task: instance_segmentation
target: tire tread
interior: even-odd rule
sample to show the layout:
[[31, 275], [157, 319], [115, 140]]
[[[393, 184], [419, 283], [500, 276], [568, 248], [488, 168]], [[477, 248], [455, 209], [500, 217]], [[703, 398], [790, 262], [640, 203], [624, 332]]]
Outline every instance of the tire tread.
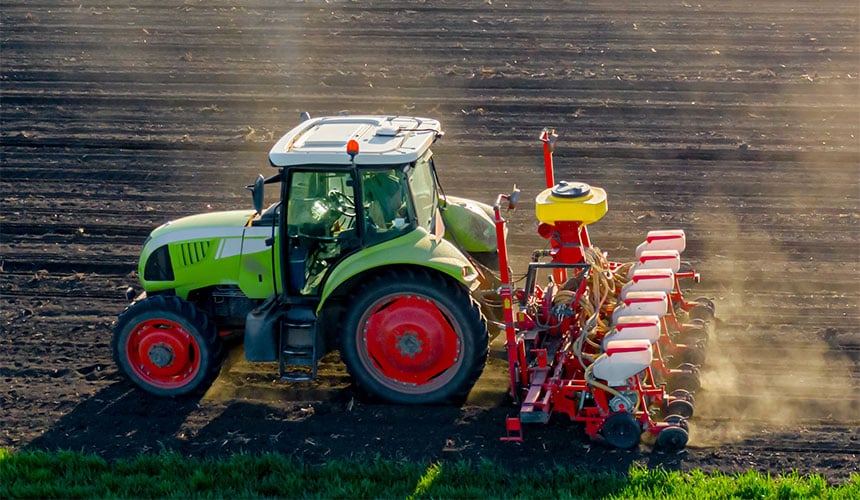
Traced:
[[161, 396], [175, 397], [189, 395], [196, 395], [206, 390], [217, 375], [220, 369], [221, 343], [214, 325], [209, 316], [192, 303], [172, 295], [150, 295], [142, 300], [132, 303], [119, 315], [113, 326], [113, 334], [110, 341], [110, 346], [114, 362], [121, 372], [128, 378], [134, 382], [134, 377], [127, 372], [121, 359], [123, 350], [119, 344], [121, 333], [132, 321], [142, 313], [158, 311], [168, 311], [183, 317], [197, 329], [210, 354], [210, 358], [206, 364], [208, 368], [204, 376], [192, 388], [175, 391], [166, 391], [155, 388], [145, 387], [135, 382], [140, 387], [148, 392]]
[[[438, 273], [426, 270], [407, 267], [387, 270], [374, 276], [358, 288], [355, 297], [365, 297], [383, 287], [390, 286], [390, 283], [423, 283], [445, 295], [452, 298], [455, 303], [462, 304], [462, 310], [466, 323], [466, 331], [484, 332], [475, 341], [473, 357], [468, 364], [469, 372], [456, 389], [446, 396], [437, 400], [423, 402], [418, 404], [459, 404], [463, 402], [480, 377], [486, 364], [489, 351], [489, 335], [486, 321], [477, 302], [462, 286]], [[384, 396], [375, 394], [368, 388], [361, 385], [360, 378], [356, 376], [356, 370], [348, 356], [344, 356], [344, 361], [357, 386], [368, 395], [386, 400]], [[349, 323], [344, 330], [344, 335], [354, 335]], [[346, 313], [346, 318], [361, 315], [357, 310]]]

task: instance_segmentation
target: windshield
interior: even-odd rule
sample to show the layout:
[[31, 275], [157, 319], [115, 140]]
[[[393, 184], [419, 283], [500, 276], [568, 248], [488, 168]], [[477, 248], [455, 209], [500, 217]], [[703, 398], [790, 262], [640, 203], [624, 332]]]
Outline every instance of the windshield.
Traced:
[[428, 232], [433, 232], [437, 206], [438, 206], [438, 195], [435, 183], [435, 177], [433, 173], [433, 165], [430, 150], [417, 160], [413, 167], [407, 169], [407, 175], [414, 201], [415, 209], [419, 225], [428, 230]]

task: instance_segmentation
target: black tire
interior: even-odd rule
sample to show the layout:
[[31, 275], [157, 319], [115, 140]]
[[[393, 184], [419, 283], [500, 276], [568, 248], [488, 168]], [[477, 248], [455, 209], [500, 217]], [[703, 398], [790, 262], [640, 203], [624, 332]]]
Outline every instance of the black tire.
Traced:
[[458, 403], [464, 400], [482, 372], [488, 356], [488, 334], [486, 321], [477, 304], [463, 287], [448, 278], [428, 270], [408, 268], [398, 268], [379, 274], [360, 287], [346, 314], [341, 341], [341, 355], [356, 385], [373, 398], [396, 404], [425, 404]]
[[670, 426], [662, 429], [657, 436], [655, 444], [655, 447], [662, 451], [671, 453], [680, 451], [684, 449], [689, 439], [688, 431], [683, 428], [676, 426]]
[[695, 399], [694, 394], [688, 391], [681, 389], [670, 391], [669, 395], [671, 398], [678, 399], [682, 399], [687, 401], [691, 403], [691, 404], [695, 404]]
[[715, 304], [713, 300], [707, 297], [696, 297], [693, 301], [708, 308], [713, 312], [715, 312]]
[[701, 344], [701, 345], [706, 346], [710, 338], [709, 329], [703, 324], [694, 324], [682, 332], [677, 335], [677, 342], [685, 345], [692, 346]]
[[706, 297], [698, 297], [691, 302], [697, 303], [688, 311], [688, 316], [690, 320], [701, 320], [709, 323], [715, 319], [715, 305], [713, 301]]
[[201, 392], [208, 388], [218, 371], [218, 357], [220, 353], [220, 342], [215, 327], [206, 315], [193, 304], [174, 296], [155, 295], [135, 303], [121, 313], [114, 326], [111, 347], [115, 361], [122, 372], [135, 384], [146, 391], [159, 396], [173, 397]]
[[694, 406], [691, 402], [684, 399], [675, 399], [666, 405], [666, 414], [677, 415], [687, 419], [691, 418], [694, 414]]
[[670, 414], [663, 419], [664, 422], [672, 426], [678, 426], [689, 432], [689, 423], [687, 419], [679, 415], [674, 414]]
[[693, 393], [701, 387], [700, 379], [698, 373], [690, 370], [683, 370], [670, 374], [667, 386], [667, 391], [672, 392], [676, 390], [682, 389], [687, 391]]
[[689, 346], [681, 352], [679, 356], [681, 362], [691, 364], [699, 367], [704, 366], [706, 359], [706, 354], [704, 348], [697, 346]]
[[636, 447], [640, 442], [642, 431], [640, 424], [633, 415], [627, 412], [618, 412], [607, 417], [600, 431], [607, 444], [620, 449], [631, 449]]
[[688, 314], [689, 320], [695, 320], [699, 319], [708, 322], [713, 321], [715, 317], [714, 309], [703, 305], [696, 305], [691, 308]]

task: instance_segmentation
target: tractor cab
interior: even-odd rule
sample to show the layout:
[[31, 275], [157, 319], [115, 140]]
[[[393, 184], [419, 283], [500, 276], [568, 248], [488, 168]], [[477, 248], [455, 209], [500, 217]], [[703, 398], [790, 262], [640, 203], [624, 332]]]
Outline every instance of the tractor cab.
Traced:
[[[283, 248], [283, 258], [290, 263], [287, 267], [286, 290], [289, 294], [318, 295], [322, 292], [321, 286], [337, 262], [358, 251], [396, 238], [421, 227], [429, 235], [444, 230], [436, 217], [438, 202], [430, 145], [441, 132], [438, 122], [412, 118], [351, 116], [338, 116], [307, 121], [283, 137], [271, 150], [270, 163], [282, 170], [276, 177], [283, 182], [282, 195], [286, 209], [282, 222], [286, 239]], [[259, 217], [265, 219], [272, 208]]]
[[[463, 390], [464, 386], [448, 387], [438, 375], [448, 373], [462, 375], [475, 367], [463, 368], [452, 346], [458, 346], [457, 336], [465, 335], [486, 341], [486, 327], [474, 321], [462, 332], [449, 327], [458, 322], [431, 301], [414, 301], [412, 292], [399, 301], [403, 309], [387, 304], [389, 293], [382, 298], [380, 316], [361, 316], [373, 304], [357, 305], [356, 298], [365, 289], [371, 298], [393, 279], [397, 296], [409, 288], [398, 280], [440, 280], [429, 294], [444, 293], [449, 286], [459, 286], [457, 308], [469, 303], [468, 294], [476, 285], [477, 271], [462, 249], [447, 240], [431, 146], [442, 133], [439, 121], [422, 118], [389, 116], [337, 116], [306, 120], [282, 137], [272, 148], [268, 158], [279, 173], [252, 186], [258, 215], [252, 225], [271, 224], [274, 258], [285, 265], [273, 265], [274, 282], [284, 284], [272, 299], [249, 315], [245, 330], [245, 354], [250, 361], [281, 361], [281, 377], [292, 380], [312, 378], [317, 358], [338, 343], [352, 373], [369, 376], [363, 386], [382, 385], [370, 391], [385, 398], [404, 401]], [[336, 323], [338, 317], [345, 318], [348, 330], [361, 329], [362, 342], [367, 342], [366, 327], [381, 332], [378, 344], [342, 348], [344, 339], [331, 339], [334, 334], [343, 335], [343, 326]], [[261, 212], [263, 183], [281, 184], [281, 202]], [[423, 333], [414, 325], [416, 320], [446, 325]], [[422, 351], [429, 360], [412, 361]], [[408, 388], [422, 380], [425, 387]], [[418, 391], [416, 395], [406, 396], [402, 392]]]
[[[412, 230], [417, 226], [404, 167], [355, 171], [320, 168], [312, 170], [295, 170], [290, 172], [287, 190], [287, 207], [285, 221], [290, 278], [288, 291], [305, 295], [317, 294], [329, 268], [342, 258], [362, 248], [389, 240]], [[301, 261], [305, 267], [297, 267]]]

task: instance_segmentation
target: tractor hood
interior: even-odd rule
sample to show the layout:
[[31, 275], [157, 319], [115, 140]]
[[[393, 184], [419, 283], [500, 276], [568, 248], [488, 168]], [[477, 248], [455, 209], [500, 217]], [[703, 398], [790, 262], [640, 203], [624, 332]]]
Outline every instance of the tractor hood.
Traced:
[[[197, 238], [201, 234], [205, 235], [226, 236], [221, 231], [226, 231], [231, 234], [241, 235], [244, 228], [255, 214], [251, 209], [206, 213], [189, 216], [166, 222], [151, 232], [150, 238], [156, 241], [159, 245], [179, 239], [188, 239]], [[185, 234], [188, 236], [175, 236], [178, 234]], [[161, 241], [166, 238], [172, 241]]]
[[140, 281], [146, 291], [175, 290], [177, 295], [184, 296], [190, 290], [212, 285], [238, 283], [244, 238], [250, 222], [256, 214], [253, 210], [235, 210], [194, 215], [167, 222], [153, 230], [143, 247], [139, 265]]

